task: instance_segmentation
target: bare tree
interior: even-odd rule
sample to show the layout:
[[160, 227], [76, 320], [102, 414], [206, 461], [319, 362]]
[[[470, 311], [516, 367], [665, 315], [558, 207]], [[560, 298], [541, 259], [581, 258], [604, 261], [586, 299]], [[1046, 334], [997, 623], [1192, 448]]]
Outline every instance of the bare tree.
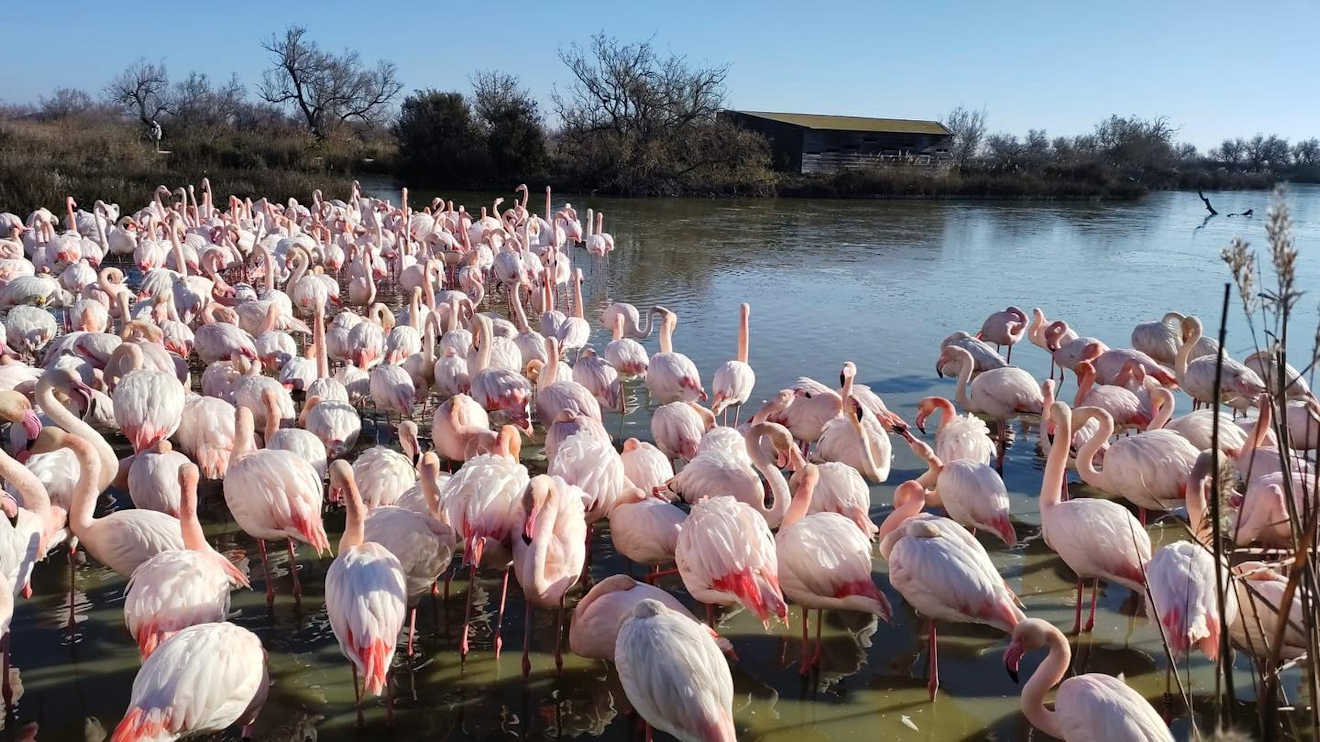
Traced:
[[113, 104], [137, 116], [144, 126], [151, 127], [162, 114], [169, 111], [168, 97], [169, 79], [163, 62], [154, 64], [140, 58], [110, 82], [105, 91], [107, 99]]
[[261, 45], [271, 56], [274, 66], [264, 73], [259, 93], [266, 102], [293, 107], [304, 118], [307, 128], [319, 139], [325, 138], [332, 128], [351, 119], [373, 123], [402, 88], [394, 64], [381, 60], [372, 68], [367, 68], [356, 51], [348, 50], [338, 55], [320, 50], [316, 43], [305, 38], [306, 28], [291, 25], [282, 36], [274, 35]]
[[1310, 138], [1310, 139], [1299, 141], [1293, 146], [1293, 159], [1296, 164], [1300, 166], [1312, 166], [1320, 164], [1320, 139]]
[[244, 101], [244, 88], [234, 74], [227, 83], [216, 88], [205, 73], [191, 72], [187, 78], [175, 84], [170, 95], [170, 106], [172, 117], [185, 126], [207, 126], [232, 125]]
[[[568, 91], [554, 95], [554, 105], [563, 123], [559, 150], [579, 171], [576, 177], [596, 188], [633, 193], [670, 191], [678, 181], [735, 165], [738, 159], [754, 155], [745, 148], [746, 140], [730, 127], [716, 122], [716, 116], [723, 102], [723, 86], [729, 67], [691, 65], [682, 55], [662, 56], [649, 41], [627, 45], [603, 34], [596, 34], [585, 49], [576, 43], [559, 54], [573, 77]], [[725, 146], [695, 146], [697, 142], [723, 142]]]
[[49, 98], [43, 97], [40, 102], [40, 114], [43, 119], [55, 119], [81, 115], [90, 111], [94, 108], [95, 104], [88, 93], [80, 89], [63, 87], [56, 89]]
[[967, 165], [978, 153], [986, 132], [986, 109], [970, 110], [960, 105], [956, 107], [941, 121], [953, 135], [951, 153], [955, 165], [961, 168]]

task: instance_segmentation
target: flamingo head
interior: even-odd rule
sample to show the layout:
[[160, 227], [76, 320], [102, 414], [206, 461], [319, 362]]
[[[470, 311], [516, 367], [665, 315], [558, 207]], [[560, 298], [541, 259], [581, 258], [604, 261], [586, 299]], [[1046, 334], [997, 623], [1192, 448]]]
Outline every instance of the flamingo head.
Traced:
[[1014, 629], [1011, 642], [1005, 652], [1004, 659], [1006, 670], [1015, 683], [1019, 682], [1018, 671], [1021, 659], [1027, 652], [1045, 646], [1052, 630], [1058, 632], [1041, 619], [1027, 618], [1018, 623]]

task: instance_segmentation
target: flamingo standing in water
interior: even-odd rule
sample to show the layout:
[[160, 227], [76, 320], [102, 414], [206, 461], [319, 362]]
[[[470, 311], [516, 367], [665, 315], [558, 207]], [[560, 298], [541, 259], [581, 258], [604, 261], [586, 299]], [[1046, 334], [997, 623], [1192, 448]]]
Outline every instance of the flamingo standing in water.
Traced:
[[967, 460], [990, 464], [996, 453], [995, 444], [990, 435], [989, 429], [981, 419], [969, 413], [958, 415], [954, 404], [946, 398], [931, 395], [920, 400], [915, 425], [925, 434], [924, 422], [937, 411], [941, 416], [936, 431], [934, 450], [937, 456], [945, 462]]
[[657, 600], [647, 599], [637, 604], [618, 630], [614, 656], [621, 684], [630, 703], [647, 724], [684, 740], [701, 740], [705, 742], [734, 742], [736, 735], [732, 714], [733, 682], [728, 666], [713, 638], [701, 625]]
[[750, 305], [744, 302], [740, 307], [740, 320], [736, 360], [727, 361], [717, 369], [712, 381], [712, 397], [711, 412], [718, 416], [727, 408], [736, 405], [735, 420], [740, 412], [742, 404], [746, 402], [755, 384], [755, 374], [748, 362], [748, 350]]
[[992, 313], [984, 322], [977, 336], [981, 340], [995, 344], [998, 351], [1003, 345], [1008, 345], [1008, 351], [1005, 360], [1011, 363], [1011, 356], [1013, 348], [1025, 335], [1028, 325], [1028, 318], [1023, 310], [1015, 306], [1010, 306], [1003, 310]]
[[713, 624], [713, 604], [740, 603], [753, 612], [767, 626], [772, 615], [787, 621], [787, 609], [779, 583], [775, 542], [764, 517], [751, 506], [727, 496], [710, 497], [694, 505], [680, 532], [675, 557], [678, 571], [688, 592], [699, 601], [706, 604], [708, 622]]
[[[325, 575], [325, 599], [328, 618], [341, 650], [350, 661], [353, 668], [355, 694], [359, 726], [363, 723], [361, 704], [361, 692], [371, 695], [387, 694], [387, 709], [392, 722], [392, 704], [388, 692], [388, 674], [407, 608], [407, 593], [403, 571], [398, 559], [382, 545], [365, 541], [364, 528], [367, 513], [356, 484], [351, 467], [345, 460], [337, 460], [330, 466], [331, 489], [345, 493], [346, 527], [339, 544], [339, 552]], [[362, 688], [359, 692], [359, 673], [362, 677]]]
[[512, 538], [525, 521], [522, 497], [529, 483], [528, 470], [519, 463], [520, 443], [517, 430], [511, 426], [501, 428], [495, 451], [468, 459], [446, 484], [441, 496], [446, 520], [453, 525], [464, 543], [464, 559], [470, 570], [470, 579], [460, 646], [460, 658], [464, 661], [469, 651], [468, 634], [477, 571], [480, 566], [496, 567], [504, 572], [494, 636], [494, 647], [497, 658], [502, 646], [501, 629], [510, 568], [512, 564]]
[[664, 404], [676, 401], [705, 401], [708, 397], [702, 386], [699, 372], [694, 363], [685, 355], [674, 351], [672, 339], [678, 320], [677, 314], [663, 307], [656, 307], [653, 311], [662, 315], [662, 319], [659, 334], [660, 351], [651, 357], [646, 376], [646, 384], [654, 404]]
[[[775, 539], [781, 585], [785, 596], [802, 607], [802, 624], [803, 642], [801, 671], [804, 675], [819, 662], [821, 654], [820, 630], [822, 613], [826, 609], [868, 612], [888, 622], [893, 612], [890, 604], [871, 578], [871, 545], [868, 538], [846, 516], [829, 512], [808, 513], [819, 478], [819, 471], [815, 465], [808, 464], [794, 475], [794, 495]], [[809, 656], [807, 648], [807, 618], [811, 608], [817, 609], [816, 651]]]
[[555, 658], [556, 670], [562, 670], [561, 644], [563, 603], [566, 593], [575, 584], [582, 573], [586, 555], [586, 527], [582, 490], [556, 477], [539, 475], [531, 480], [524, 499], [526, 514], [522, 537], [513, 539], [514, 569], [525, 599], [524, 648], [522, 662], [523, 677], [527, 677], [531, 669], [529, 653], [534, 606], [556, 609]]
[[1006, 444], [1008, 420], [1023, 413], [1038, 414], [1042, 413], [1044, 400], [1040, 386], [1030, 374], [1019, 368], [1010, 366], [985, 371], [972, 380], [974, 363], [970, 354], [959, 346], [949, 345], [941, 352], [939, 367], [951, 366], [958, 375], [956, 398], [958, 405], [970, 412], [975, 412], [1001, 424], [999, 459], [1001, 471]]
[[894, 496], [895, 509], [881, 525], [879, 550], [889, 564], [891, 583], [917, 611], [927, 617], [929, 627], [928, 664], [928, 691], [933, 702], [939, 685], [936, 620], [986, 624], [1010, 632], [1025, 617], [1015, 596], [998, 573], [985, 550], [962, 526], [949, 519], [921, 513], [925, 503], [924, 489], [918, 481], [908, 481], [897, 487]]
[[1173, 742], [1173, 737], [1164, 721], [1150, 703], [1119, 678], [1097, 673], [1089, 673], [1070, 677], [1059, 686], [1053, 711], [1044, 706], [1045, 694], [1064, 677], [1070, 665], [1071, 651], [1068, 641], [1060, 630], [1042, 619], [1028, 618], [1014, 627], [1012, 640], [1004, 655], [1004, 662], [1010, 676], [1016, 683], [1021, 659], [1026, 652], [1048, 646], [1048, 656], [1028, 681], [1021, 694], [1021, 705], [1024, 715], [1038, 729], [1065, 742], [1090, 742], [1100, 740], [1129, 740], [1144, 742]]
[[147, 560], [134, 571], [127, 584], [124, 608], [125, 624], [137, 642], [143, 659], [150, 656], [159, 644], [183, 628], [202, 623], [224, 621], [228, 615], [231, 586], [250, 587], [247, 578], [207, 543], [197, 515], [197, 485], [199, 474], [196, 466], [189, 463], [180, 468], [178, 478], [182, 494], [179, 517], [185, 549], [164, 551]]
[[[1100, 578], [1117, 583], [1143, 594], [1146, 582], [1144, 567], [1150, 559], [1151, 545], [1149, 536], [1141, 524], [1126, 508], [1112, 501], [1094, 498], [1061, 499], [1074, 420], [1071, 410], [1063, 402], [1054, 402], [1047, 414], [1056, 431], [1050, 447], [1039, 495], [1043, 537], [1047, 543], [1078, 576], [1074, 632], [1081, 631], [1081, 602], [1085, 578], [1094, 579], [1090, 614], [1085, 630], [1093, 629], [1096, 595]], [[1098, 434], [1086, 447], [1104, 438]]]
[[[1072, 415], [1071, 424], [1079, 428], [1091, 419], [1098, 419], [1099, 427], [1095, 435], [1083, 445], [1076, 458], [1078, 472], [1086, 483], [1111, 494], [1123, 497], [1141, 508], [1141, 517], [1144, 524], [1146, 509], [1171, 510], [1182, 502], [1184, 489], [1199, 452], [1188, 440], [1175, 432], [1167, 430], [1152, 430], [1108, 442], [1114, 430], [1114, 420], [1107, 411], [1098, 407], [1079, 407]], [[1095, 458], [1101, 447], [1106, 445], [1103, 469], [1095, 468]]]
[[1260, 394], [1266, 391], [1265, 383], [1257, 373], [1236, 360], [1224, 356], [1219, 389], [1215, 390], [1217, 355], [1207, 355], [1193, 358], [1192, 354], [1202, 336], [1202, 324], [1198, 318], [1189, 315], [1182, 322], [1182, 341], [1175, 360], [1174, 372], [1178, 385], [1192, 397], [1196, 405], [1209, 405], [1220, 400], [1239, 410], [1244, 410], [1251, 406]]
[[301, 585], [297, 575], [297, 561], [293, 543], [295, 539], [311, 545], [318, 555], [329, 550], [329, 542], [322, 523], [321, 512], [323, 497], [321, 479], [311, 464], [293, 452], [281, 450], [253, 450], [253, 420], [251, 410], [240, 405], [235, 412], [235, 440], [234, 451], [223, 485], [225, 500], [237, 524], [249, 535], [257, 539], [265, 572], [267, 603], [273, 603], [275, 593], [265, 544], [266, 540], [282, 540], [286, 542], [290, 560], [290, 570], [295, 598], [301, 598]]
[[1016, 544], [1016, 535], [1011, 519], [1011, 509], [1005, 485], [997, 472], [988, 464], [964, 459], [947, 462], [942, 461], [927, 444], [906, 433], [910, 448], [928, 465], [928, 471], [917, 480], [927, 489], [925, 496], [927, 505], [943, 506], [950, 518], [971, 530], [974, 535], [977, 529], [989, 530], [1008, 546]]
[[[1187, 541], [1178, 541], [1158, 549], [1146, 566], [1147, 582], [1150, 593], [1147, 610], [1163, 627], [1163, 636], [1176, 657], [1185, 657], [1193, 645], [1199, 648], [1212, 663], [1218, 659], [1221, 633], [1224, 627], [1220, 624], [1214, 558], [1204, 545]], [[1229, 570], [1226, 564], [1222, 570], [1222, 593], [1228, 598], [1224, 606], [1225, 622], [1230, 625], [1236, 620], [1238, 608], [1235, 592], [1229, 588]]]
[[216, 622], [187, 627], [165, 641], [144, 662], [133, 683], [129, 708], [110, 738], [112, 742], [170, 739], [222, 731], [235, 724], [243, 723], [242, 738], [251, 738], [253, 724], [266, 701], [269, 683], [266, 655], [259, 638], [251, 631], [230, 623]]

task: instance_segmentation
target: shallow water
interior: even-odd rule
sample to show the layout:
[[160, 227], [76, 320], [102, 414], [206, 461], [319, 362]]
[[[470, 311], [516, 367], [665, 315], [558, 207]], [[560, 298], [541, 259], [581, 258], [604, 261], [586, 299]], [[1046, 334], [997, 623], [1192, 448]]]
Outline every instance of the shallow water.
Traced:
[[[1218, 217], [1199, 229], [1206, 211], [1193, 193], [1160, 193], [1126, 204], [771, 200], [571, 199], [583, 215], [587, 206], [603, 208], [618, 249], [606, 262], [591, 262], [580, 248], [573, 257], [585, 271], [589, 320], [612, 300], [665, 305], [680, 315], [674, 348], [693, 358], [706, 380], [735, 351], [738, 303], [752, 304], [750, 361], [758, 376], [752, 407], [803, 374], [832, 384], [844, 359], [858, 363], [859, 376], [910, 422], [918, 399], [933, 392], [952, 397], [953, 382], [933, 374], [940, 339], [958, 328], [975, 332], [987, 313], [1008, 305], [1035, 306], [1115, 345], [1126, 345], [1132, 326], [1175, 310], [1199, 314], [1213, 332], [1226, 271], [1217, 253], [1237, 234], [1263, 249], [1267, 193], [1212, 194], [1221, 214], [1255, 208], [1255, 219]], [[825, 615], [822, 670], [806, 680], [798, 672], [800, 613], [767, 631], [747, 613], [725, 613], [721, 625], [741, 659], [733, 666], [736, 720], [741, 738], [772, 740], [837, 739], [847, 736], [932, 740], [1025, 739], [1030, 732], [1000, 658], [1008, 640], [993, 628], [940, 625], [941, 693], [933, 705], [926, 698], [925, 628], [887, 581], [885, 562], [876, 555], [875, 574], [896, 610], [891, 624], [844, 612]], [[473, 652], [461, 671], [456, 650], [466, 588], [466, 574], [455, 576], [448, 601], [422, 601], [417, 655], [396, 657], [392, 678], [399, 738], [491, 739], [594, 736], [626, 740], [640, 733], [612, 670], [567, 654], [562, 675], [553, 671], [554, 615], [537, 612], [532, 631], [534, 674], [526, 683], [519, 674], [524, 602], [511, 584], [504, 619], [504, 651], [497, 662], [490, 642], [500, 586], [498, 575], [482, 574], [477, 587]], [[17, 721], [39, 723], [41, 740], [82, 740], [92, 717], [112, 729], [126, 706], [139, 657], [122, 621], [124, 579], [79, 555], [75, 569], [74, 629], [68, 628], [70, 570], [64, 555], [55, 555], [35, 571], [33, 598], [16, 607], [13, 656], [23, 687]], [[367, 730], [354, 732], [352, 675], [327, 625], [321, 587], [329, 561], [300, 548], [301, 607], [292, 598], [287, 556], [271, 549], [278, 601], [268, 610], [256, 545], [228, 519], [218, 485], [203, 490], [203, 519], [216, 547], [236, 558], [252, 557], [253, 590], [234, 593], [231, 620], [259, 634], [268, 652], [273, 686], [257, 730], [258, 739], [374, 738], [386, 731], [383, 702], [367, 703]], [[1005, 475], [1020, 541], [1013, 550], [982, 540], [1031, 614], [1070, 628], [1073, 602], [1072, 574], [1041, 542], [1036, 502], [1041, 472], [1033, 435], [1019, 437], [1008, 453]], [[1075, 642], [1075, 670], [1120, 674], [1170, 716], [1177, 737], [1189, 736], [1188, 712], [1163, 700], [1167, 662], [1157, 633], [1127, 589], [1103, 587], [1094, 631]], [[1304, 289], [1315, 285], [1319, 269], [1307, 249], [1320, 238], [1320, 188], [1295, 187], [1291, 194]], [[894, 486], [925, 470], [898, 437], [889, 482], [872, 488], [872, 519], [886, 515]], [[1215, 691], [1210, 665], [1198, 654], [1179, 669], [1191, 685], [1201, 721]], [[593, 544], [592, 580], [628, 569], [599, 529]], [[1229, 350], [1240, 358], [1253, 346], [1238, 308], [1230, 314]], [[1043, 379], [1048, 369], [1045, 353], [1023, 342], [1013, 360]], [[1180, 524], [1170, 519], [1150, 527], [1156, 544], [1184, 537]], [[624, 421], [624, 436], [651, 437], [644, 409]], [[1251, 677], [1239, 658], [1238, 697], [1252, 698]], [[1298, 331], [1309, 337], [1314, 319], [1308, 296]], [[342, 512], [325, 515], [333, 544], [342, 528]], [[696, 609], [676, 576], [661, 582]], [[446, 194], [476, 210], [487, 196]], [[1291, 670], [1286, 688], [1297, 699], [1297, 670]], [[542, 471], [545, 463], [533, 449], [528, 466]], [[1044, 656], [1024, 659], [1024, 679]], [[1248, 724], [1255, 710], [1243, 704], [1237, 717]], [[603, 345], [609, 334], [597, 326], [592, 339]], [[618, 431], [619, 417], [607, 413], [607, 429]], [[1074, 482], [1076, 494], [1098, 494]]]

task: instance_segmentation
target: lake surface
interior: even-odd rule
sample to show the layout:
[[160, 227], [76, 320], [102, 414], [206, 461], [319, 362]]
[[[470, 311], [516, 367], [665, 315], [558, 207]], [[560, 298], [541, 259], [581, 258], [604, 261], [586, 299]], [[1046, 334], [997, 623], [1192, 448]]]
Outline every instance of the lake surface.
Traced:
[[[751, 408], [803, 374], [834, 385], [841, 363], [850, 359], [892, 410], [912, 421], [917, 400], [932, 393], [953, 397], [953, 382], [933, 373], [940, 339], [958, 329], [976, 332], [987, 313], [1013, 304], [1068, 320], [1079, 331], [1125, 347], [1133, 325], [1175, 310], [1200, 315], [1213, 333], [1227, 271], [1218, 253], [1237, 234], [1263, 252], [1267, 192], [1211, 193], [1221, 214], [1255, 209], [1254, 219], [1218, 217], [1201, 226], [1206, 212], [1193, 193], [1156, 193], [1138, 202], [1122, 204], [780, 200], [570, 199], [584, 217], [587, 205], [602, 209], [618, 249], [604, 262], [591, 262], [580, 248], [573, 255], [585, 272], [589, 320], [610, 301], [665, 305], [680, 316], [674, 348], [692, 357], [708, 385], [716, 366], [735, 355], [738, 303], [752, 304], [750, 362], [758, 375]], [[720, 629], [736, 647], [734, 710], [740, 738], [761, 740], [894, 739], [1026, 739], [1031, 732], [1001, 661], [1008, 638], [988, 627], [940, 625], [941, 692], [935, 704], [927, 701], [924, 624], [888, 583], [885, 561], [876, 554], [873, 571], [896, 610], [890, 624], [847, 612], [826, 614], [821, 671], [805, 679], [798, 672], [800, 612], [768, 631], [746, 613], [725, 612]], [[461, 671], [457, 651], [467, 572], [454, 578], [448, 602], [422, 602], [417, 655], [396, 657], [392, 675], [399, 739], [636, 738], [641, 732], [611, 668], [568, 655], [563, 674], [553, 672], [553, 615], [538, 612], [533, 627], [533, 677], [523, 682], [519, 670], [523, 601], [512, 584], [504, 624], [505, 651], [496, 662], [490, 638], [499, 587], [498, 575], [482, 575], [475, 592], [474, 651]], [[97, 722], [112, 730], [126, 707], [139, 656], [122, 620], [124, 580], [80, 555], [74, 569], [74, 628], [69, 629], [70, 564], [58, 553], [35, 571], [33, 599], [18, 602], [12, 660], [22, 676], [18, 723], [37, 721], [41, 740], [84, 740]], [[269, 655], [273, 685], [256, 738], [280, 740], [378, 738], [386, 733], [383, 703], [367, 703], [367, 729], [354, 731], [352, 674], [331, 633], [323, 607], [322, 582], [330, 561], [299, 550], [304, 597], [296, 606], [282, 550], [271, 550], [279, 599], [268, 611], [256, 545], [228, 517], [217, 485], [203, 491], [203, 518], [217, 549], [252, 560], [253, 591], [234, 592], [232, 621], [259, 634]], [[1005, 472], [1020, 542], [1012, 549], [982, 538], [997, 565], [1033, 615], [1070, 629], [1074, 592], [1071, 572], [1041, 541], [1036, 501], [1042, 468], [1032, 432], [1010, 448]], [[1188, 710], [1163, 700], [1167, 663], [1158, 635], [1130, 590], [1103, 587], [1094, 631], [1074, 641], [1074, 670], [1121, 674], [1171, 718], [1176, 737], [1189, 736]], [[1311, 251], [1320, 241], [1320, 188], [1295, 186], [1290, 195], [1301, 258], [1299, 285], [1316, 287], [1320, 263]], [[872, 487], [872, 519], [884, 519], [895, 486], [925, 469], [896, 436], [895, 463], [887, 483]], [[1210, 665], [1198, 654], [1180, 669], [1203, 718], [1215, 688]], [[593, 546], [592, 581], [627, 569], [599, 528]], [[1228, 349], [1239, 358], [1252, 349], [1240, 307], [1230, 312]], [[1025, 342], [1014, 351], [1013, 361], [1044, 379], [1048, 356]], [[1309, 338], [1315, 325], [1314, 296], [1302, 300], [1296, 333]], [[644, 409], [626, 418], [623, 435], [651, 439]], [[1150, 527], [1156, 544], [1184, 537], [1182, 526], [1171, 520]], [[1253, 693], [1245, 659], [1239, 657], [1238, 694], [1245, 702]], [[493, 196], [446, 193], [475, 212]], [[325, 518], [335, 544], [344, 518], [337, 510]], [[661, 582], [699, 611], [675, 576]], [[1036, 652], [1023, 662], [1024, 680], [1044, 656]], [[545, 468], [538, 450], [524, 458], [535, 473]], [[1288, 697], [1298, 699], [1296, 669], [1288, 674]], [[1237, 717], [1249, 724], [1255, 708], [1243, 704]], [[602, 347], [609, 333], [594, 326], [593, 342]], [[619, 430], [618, 415], [607, 414], [607, 429]]]

